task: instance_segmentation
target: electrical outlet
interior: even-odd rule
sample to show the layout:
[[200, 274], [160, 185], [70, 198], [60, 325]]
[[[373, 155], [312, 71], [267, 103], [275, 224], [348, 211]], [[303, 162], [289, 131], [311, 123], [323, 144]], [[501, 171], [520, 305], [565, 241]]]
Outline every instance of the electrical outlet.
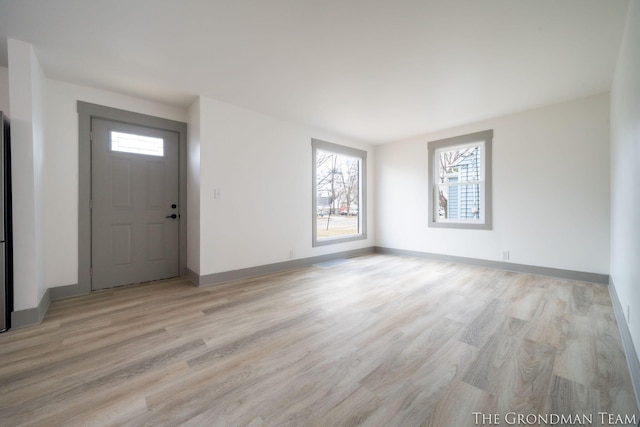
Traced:
[[508, 260], [510, 256], [510, 254], [508, 250], [502, 250], [502, 259], [504, 260]]
[[213, 191], [214, 193], [214, 199], [221, 199], [222, 197], [221, 190], [216, 188], [215, 187]]
[[293, 250], [289, 250], [289, 259], [294, 259], [294, 254]]

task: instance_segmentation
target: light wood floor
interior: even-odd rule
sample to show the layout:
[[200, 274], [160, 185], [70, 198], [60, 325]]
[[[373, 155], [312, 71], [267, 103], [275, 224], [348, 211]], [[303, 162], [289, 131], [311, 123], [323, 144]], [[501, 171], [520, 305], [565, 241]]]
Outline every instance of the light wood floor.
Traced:
[[538, 414], [593, 415], [593, 425], [600, 425], [600, 412], [639, 417], [608, 291], [604, 286], [410, 258], [370, 255], [328, 268], [313, 267], [207, 288], [196, 288], [179, 279], [125, 287], [52, 303], [43, 324], [0, 335], [0, 425], [86, 426], [113, 425], [344, 426], [477, 426], [474, 412], [499, 415], [500, 425], [507, 425], [509, 414]]

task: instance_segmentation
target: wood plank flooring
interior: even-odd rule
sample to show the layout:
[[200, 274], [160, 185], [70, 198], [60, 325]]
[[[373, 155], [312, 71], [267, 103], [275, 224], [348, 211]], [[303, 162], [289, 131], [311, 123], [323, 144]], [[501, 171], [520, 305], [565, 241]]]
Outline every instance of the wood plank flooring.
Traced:
[[5, 426], [143, 426], [174, 425], [197, 426], [358, 426], [581, 425], [553, 423], [552, 414], [592, 419], [591, 425], [610, 425], [599, 413], [619, 415], [625, 420], [640, 420], [608, 292], [605, 286], [404, 257], [374, 255], [355, 258], [330, 268], [311, 267], [207, 288], [197, 288], [182, 280], [168, 280], [119, 288], [52, 303], [43, 324], [0, 334], [0, 425]]

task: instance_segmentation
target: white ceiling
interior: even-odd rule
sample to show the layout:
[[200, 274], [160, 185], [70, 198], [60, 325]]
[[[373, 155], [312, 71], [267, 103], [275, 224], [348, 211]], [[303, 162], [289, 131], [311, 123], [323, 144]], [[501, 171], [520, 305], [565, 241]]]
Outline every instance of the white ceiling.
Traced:
[[610, 90], [629, 0], [147, 0], [0, 0], [0, 62], [6, 62], [6, 37], [32, 43], [47, 77], [97, 87], [184, 107], [202, 95], [374, 144], [396, 140], [436, 130]]

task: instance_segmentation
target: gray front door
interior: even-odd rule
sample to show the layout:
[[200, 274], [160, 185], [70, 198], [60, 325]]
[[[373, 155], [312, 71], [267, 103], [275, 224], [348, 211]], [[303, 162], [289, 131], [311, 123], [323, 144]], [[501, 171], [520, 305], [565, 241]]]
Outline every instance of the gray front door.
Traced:
[[100, 289], [129, 284], [179, 276], [179, 139], [177, 133], [94, 118], [91, 123], [92, 143], [92, 180], [91, 185], [92, 209], [91, 221], [92, 239], [92, 290]]

